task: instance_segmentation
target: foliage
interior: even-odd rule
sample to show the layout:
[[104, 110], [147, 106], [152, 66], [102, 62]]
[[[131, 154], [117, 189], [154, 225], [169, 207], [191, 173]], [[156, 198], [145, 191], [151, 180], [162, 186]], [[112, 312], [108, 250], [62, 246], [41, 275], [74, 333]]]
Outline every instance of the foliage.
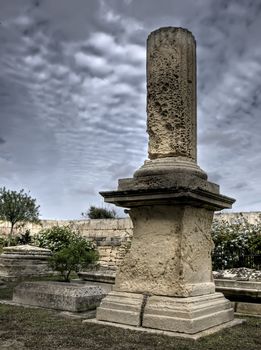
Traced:
[[32, 243], [32, 237], [30, 233], [30, 230], [27, 229], [25, 232], [26, 233], [19, 234], [21, 235], [17, 237], [17, 244], [24, 245]]
[[59, 226], [57, 225], [50, 228], [41, 230], [35, 237], [34, 241], [37, 246], [50, 249], [52, 252], [56, 252], [61, 250], [64, 248], [68, 247], [70, 244], [78, 234], [77, 232], [72, 230], [70, 226]]
[[14, 227], [19, 223], [23, 223], [30, 222], [39, 223], [39, 206], [36, 206], [36, 199], [31, 198], [29, 194], [25, 193], [23, 189], [20, 192], [8, 190], [4, 187], [0, 189], [0, 220], [6, 221], [11, 223], [11, 227], [9, 235], [9, 246], [12, 240], [13, 232]]
[[258, 260], [260, 259], [261, 249], [261, 222], [260, 220], [253, 224], [249, 223], [241, 214], [236, 219], [231, 222], [226, 221], [214, 220], [212, 227], [212, 236], [215, 246], [212, 257], [214, 270], [227, 268], [240, 267], [244, 266], [245, 267], [258, 268]]
[[77, 272], [81, 269], [98, 260], [98, 254], [95, 249], [93, 243], [87, 240], [83, 237], [69, 225], [67, 226], [54, 226], [48, 229], [41, 230], [36, 236], [34, 241], [38, 246], [51, 249], [53, 254], [49, 261], [50, 266], [52, 269], [60, 272], [62, 277], [65, 281], [69, 281], [70, 273], [73, 271]]
[[98, 253], [94, 249], [93, 245], [88, 241], [81, 237], [77, 237], [75, 240], [66, 247], [54, 253], [52, 257], [49, 260], [49, 265], [52, 269], [60, 272], [62, 277], [63, 277], [64, 281], [69, 281], [70, 273], [73, 271], [78, 272], [82, 269], [86, 267], [93, 262], [97, 261], [98, 257]]
[[25, 233], [21, 233], [19, 236], [15, 236], [10, 239], [9, 237], [5, 237], [5, 236], [0, 237], [0, 247], [14, 246], [19, 245], [31, 244], [33, 239], [30, 233], [30, 230], [26, 230]]
[[82, 213], [82, 215], [84, 218], [95, 219], [112, 219], [117, 218], [116, 211], [113, 209], [109, 209], [96, 207], [94, 206], [90, 206], [90, 207], [86, 213]]

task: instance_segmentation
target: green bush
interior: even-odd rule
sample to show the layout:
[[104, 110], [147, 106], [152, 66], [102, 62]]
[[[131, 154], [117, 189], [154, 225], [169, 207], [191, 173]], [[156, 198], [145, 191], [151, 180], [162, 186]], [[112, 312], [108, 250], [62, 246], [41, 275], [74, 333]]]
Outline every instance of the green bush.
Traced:
[[69, 226], [53, 226], [52, 228], [41, 230], [35, 238], [35, 242], [38, 246], [51, 249], [53, 253], [49, 260], [49, 264], [52, 269], [56, 271], [59, 271], [64, 281], [69, 281], [71, 272], [73, 271], [77, 272], [98, 260], [98, 252], [96, 251], [93, 243], [87, 240]]
[[3, 247], [12, 246], [16, 246], [18, 243], [18, 236], [12, 237], [11, 239], [8, 237], [3, 236], [5, 237], [0, 237], [0, 245], [3, 249]]
[[213, 267], [214, 270], [237, 267], [242, 267], [259, 268], [261, 249], [261, 220], [257, 221], [255, 224], [251, 224], [241, 215], [240, 215], [231, 222], [226, 221], [214, 220], [212, 227], [212, 236], [215, 246], [212, 257]]
[[49, 265], [54, 271], [59, 271], [64, 281], [70, 281], [70, 273], [73, 271], [77, 272], [98, 260], [98, 253], [94, 249], [91, 243], [83, 238], [79, 237], [75, 240], [66, 247], [60, 250], [55, 252], [49, 260]]
[[50, 228], [41, 230], [34, 238], [34, 242], [37, 246], [50, 249], [52, 252], [56, 252], [61, 250], [69, 246], [71, 242], [75, 239], [75, 237], [79, 235], [76, 231], [72, 230], [70, 226], [69, 225], [67, 226], [54, 226]]

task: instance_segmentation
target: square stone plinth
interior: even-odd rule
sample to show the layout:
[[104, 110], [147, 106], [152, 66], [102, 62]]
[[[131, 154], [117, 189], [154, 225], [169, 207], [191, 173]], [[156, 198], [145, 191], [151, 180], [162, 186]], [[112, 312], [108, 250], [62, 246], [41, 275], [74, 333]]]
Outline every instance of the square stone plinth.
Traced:
[[97, 286], [85, 285], [61, 282], [23, 282], [14, 288], [13, 302], [24, 305], [31, 306], [35, 306], [75, 312], [81, 312], [95, 309], [100, 303], [102, 299], [106, 294], [104, 290]]
[[178, 332], [186, 334], [194, 334], [219, 325], [232, 321], [234, 316], [232, 307], [230, 302], [224, 297], [222, 293], [216, 293], [200, 296], [183, 298], [158, 296], [149, 296], [133, 293], [127, 293], [114, 291], [110, 293], [103, 299], [101, 304], [97, 311], [96, 320], [132, 326], [141, 327], [173, 332]]
[[134, 326], [141, 326], [141, 312], [143, 304], [144, 297], [142, 294], [119, 292], [113, 291], [108, 294], [102, 301], [100, 306], [97, 309], [96, 319], [100, 321], [105, 321], [117, 323]]
[[194, 334], [233, 320], [233, 309], [230, 302], [224, 297], [222, 293], [212, 293], [214, 294], [185, 298], [154, 296], [149, 297], [144, 310], [142, 325], [144, 327], [175, 332], [180, 332], [188, 334]]

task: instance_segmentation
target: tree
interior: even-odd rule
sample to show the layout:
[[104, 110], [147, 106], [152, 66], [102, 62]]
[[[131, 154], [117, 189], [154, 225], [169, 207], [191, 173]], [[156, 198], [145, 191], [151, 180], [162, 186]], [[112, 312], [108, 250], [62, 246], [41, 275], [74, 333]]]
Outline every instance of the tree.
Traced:
[[98, 254], [91, 242], [88, 241], [82, 237], [78, 236], [77, 238], [75, 237], [74, 241], [70, 243], [67, 247], [65, 247], [60, 250], [55, 252], [49, 259], [49, 266], [55, 271], [59, 271], [62, 277], [65, 282], [70, 282], [70, 275], [73, 270], [77, 273], [82, 269], [93, 263], [98, 260], [99, 255]]
[[0, 189], [0, 220], [7, 221], [11, 223], [10, 233], [8, 238], [9, 246], [12, 239], [14, 227], [19, 223], [23, 223], [30, 222], [39, 223], [39, 206], [36, 206], [36, 199], [31, 198], [29, 194], [25, 193], [23, 189], [20, 192], [8, 190], [4, 187]]
[[110, 209], [96, 207], [91, 205], [87, 212], [81, 214], [84, 218], [95, 219], [112, 219], [117, 218], [116, 211], [113, 209], [110, 210]]
[[79, 231], [75, 230], [69, 225], [65, 226], [54, 226], [50, 228], [41, 230], [35, 237], [34, 241], [38, 246], [51, 249], [53, 253], [49, 260], [49, 266], [55, 271], [59, 271], [64, 281], [70, 281], [70, 274], [72, 271], [79, 272], [79, 270], [88, 266], [88, 265], [97, 261], [99, 256], [97, 251], [95, 249], [95, 245], [80, 235]]

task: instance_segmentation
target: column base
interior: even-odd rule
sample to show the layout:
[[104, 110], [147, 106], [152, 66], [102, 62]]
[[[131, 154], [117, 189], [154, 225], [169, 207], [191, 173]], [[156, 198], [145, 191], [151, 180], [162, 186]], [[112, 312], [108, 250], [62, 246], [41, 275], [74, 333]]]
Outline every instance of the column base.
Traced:
[[183, 298], [158, 296], [145, 296], [141, 294], [120, 292], [113, 291], [106, 296], [97, 310], [96, 320], [133, 326], [173, 332], [178, 332], [186, 334], [195, 334], [233, 320], [234, 318], [234, 313], [230, 302], [224, 297], [222, 293], [215, 293], [207, 295]]
[[141, 316], [143, 305], [144, 295], [142, 294], [121, 292], [112, 291], [103, 299], [100, 305], [97, 309], [96, 318], [97, 320], [123, 324], [127, 325], [136, 326], [141, 326]]
[[176, 332], [180, 332], [190, 334], [194, 334], [226, 322], [232, 321], [234, 317], [234, 313], [230, 302], [224, 297], [222, 293], [214, 293], [207, 295], [184, 298], [174, 298], [159, 296], [153, 296], [149, 298], [144, 310], [142, 326], [148, 328], [152, 328]]

